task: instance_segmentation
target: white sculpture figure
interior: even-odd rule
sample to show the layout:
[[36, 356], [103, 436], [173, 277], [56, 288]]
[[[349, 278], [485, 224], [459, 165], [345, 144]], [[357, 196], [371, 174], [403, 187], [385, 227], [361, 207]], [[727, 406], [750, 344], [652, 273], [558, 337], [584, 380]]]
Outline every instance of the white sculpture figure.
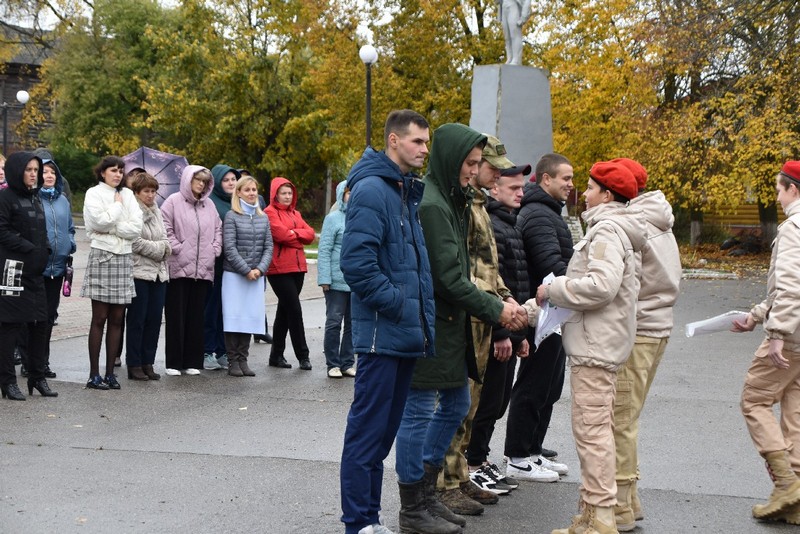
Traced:
[[498, 18], [502, 25], [505, 42], [506, 56], [506, 64], [517, 65], [521, 65], [522, 59], [522, 48], [523, 44], [522, 27], [531, 15], [531, 0], [498, 0]]

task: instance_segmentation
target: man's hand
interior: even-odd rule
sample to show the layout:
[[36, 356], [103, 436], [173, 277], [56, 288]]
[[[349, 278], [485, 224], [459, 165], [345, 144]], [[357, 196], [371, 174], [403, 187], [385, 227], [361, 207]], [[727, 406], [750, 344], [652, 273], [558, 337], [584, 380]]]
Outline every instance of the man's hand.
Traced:
[[781, 369], [789, 369], [789, 362], [782, 354], [782, 350], [785, 342], [781, 339], [769, 339], [768, 356], [775, 367]]
[[744, 332], [752, 331], [757, 324], [751, 313], [748, 313], [744, 321], [736, 320], [732, 321], [732, 327], [730, 331], [739, 333]]
[[524, 308], [514, 302], [504, 302], [499, 321], [503, 327], [513, 331], [524, 329], [527, 325], [527, 314]]
[[530, 350], [530, 346], [528, 340], [524, 339], [520, 345], [517, 354], [520, 358], [527, 358], [529, 355]]
[[494, 356], [498, 361], [502, 362], [506, 362], [511, 358], [512, 354], [512, 344], [510, 338], [506, 338], [499, 341], [494, 341]]

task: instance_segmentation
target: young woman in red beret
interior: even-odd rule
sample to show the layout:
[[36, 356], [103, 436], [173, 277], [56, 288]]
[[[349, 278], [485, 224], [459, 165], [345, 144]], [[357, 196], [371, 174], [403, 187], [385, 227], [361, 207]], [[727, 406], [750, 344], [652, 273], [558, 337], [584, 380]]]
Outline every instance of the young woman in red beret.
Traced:
[[[767, 503], [754, 506], [752, 512], [754, 518], [780, 520], [800, 526], [800, 444], [800, 390], [798, 386], [800, 375], [800, 276], [800, 161], [789, 161], [782, 168], [776, 179], [777, 200], [788, 218], [778, 228], [777, 236], [773, 244], [767, 283], [768, 294], [764, 301], [752, 308], [745, 320], [733, 322], [733, 332], [752, 331], [758, 323], [763, 323], [766, 336], [757, 350], [747, 374], [742, 394], [741, 407], [750, 435], [760, 455], [764, 458], [775, 487]], [[774, 416], [773, 405], [780, 403], [780, 423]]]
[[598, 162], [591, 168], [589, 182], [584, 195], [588, 209], [581, 216], [587, 224], [587, 234], [575, 247], [566, 275], [557, 277], [551, 284], [540, 286], [537, 291], [537, 303], [549, 300], [553, 305], [576, 311], [563, 328], [563, 342], [571, 369], [572, 411], [572, 427], [581, 468], [582, 483], [580, 493], [582, 512], [568, 529], [556, 530], [553, 534], [569, 534], [580, 532], [616, 533], [614, 506], [616, 502], [615, 451], [613, 428], [613, 413], [617, 369], [627, 360], [634, 342], [636, 326], [636, 303], [640, 285], [637, 277], [638, 263], [636, 256], [646, 242], [646, 226], [641, 213], [628, 208], [626, 203], [637, 195], [636, 177], [619, 162]]

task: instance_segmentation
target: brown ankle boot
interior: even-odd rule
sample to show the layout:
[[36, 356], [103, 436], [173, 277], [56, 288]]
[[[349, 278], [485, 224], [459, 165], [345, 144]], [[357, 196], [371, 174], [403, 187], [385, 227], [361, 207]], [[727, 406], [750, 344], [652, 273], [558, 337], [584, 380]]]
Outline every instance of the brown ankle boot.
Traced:
[[249, 368], [248, 363], [246, 358], [239, 357], [238, 363], [241, 370], [244, 376], [255, 376], [255, 372]]
[[160, 380], [161, 376], [161, 375], [155, 372], [153, 366], [154, 365], [145, 365], [141, 367], [143, 371], [147, 376], [149, 380]]
[[229, 362], [228, 375], [235, 377], [240, 377], [244, 376], [238, 360], [229, 358]]
[[137, 367], [129, 366], [128, 365], [127, 370], [128, 379], [134, 380], [145, 381], [150, 379], [143, 371], [141, 366], [135, 366]]
[[800, 480], [791, 468], [787, 450], [782, 450], [762, 454], [766, 461], [768, 471], [774, 483], [774, 488], [767, 503], [755, 505], [752, 511], [753, 517], [760, 519], [770, 519], [775, 518], [785, 512], [794, 505], [800, 502]]

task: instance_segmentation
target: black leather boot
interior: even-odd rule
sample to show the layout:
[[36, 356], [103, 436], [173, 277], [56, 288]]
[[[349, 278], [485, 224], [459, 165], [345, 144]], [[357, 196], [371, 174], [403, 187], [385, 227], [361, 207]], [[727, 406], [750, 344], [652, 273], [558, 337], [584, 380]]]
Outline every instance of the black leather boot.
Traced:
[[431, 515], [425, 504], [424, 486], [425, 480], [409, 484], [399, 483], [399, 488], [401, 504], [399, 515], [400, 533], [405, 534], [419, 533], [430, 534], [462, 534], [462, 528], [455, 524], [451, 523], [440, 517]]
[[10, 400], [20, 401], [24, 401], [27, 399], [24, 395], [20, 390], [17, 384], [13, 383], [14, 384], [0, 385], [0, 391], [2, 394], [2, 398], [6, 398], [6, 397]]
[[464, 517], [454, 513], [437, 499], [436, 494], [436, 486], [439, 474], [442, 470], [442, 467], [438, 467], [425, 463], [424, 468], [425, 472], [423, 477], [425, 504], [431, 515], [437, 516], [449, 522], [465, 528], [467, 522]]
[[35, 389], [44, 397], [57, 397], [58, 393], [51, 390], [45, 378], [38, 379], [28, 378], [27, 386], [28, 386], [29, 395], [32, 395], [33, 390]]

